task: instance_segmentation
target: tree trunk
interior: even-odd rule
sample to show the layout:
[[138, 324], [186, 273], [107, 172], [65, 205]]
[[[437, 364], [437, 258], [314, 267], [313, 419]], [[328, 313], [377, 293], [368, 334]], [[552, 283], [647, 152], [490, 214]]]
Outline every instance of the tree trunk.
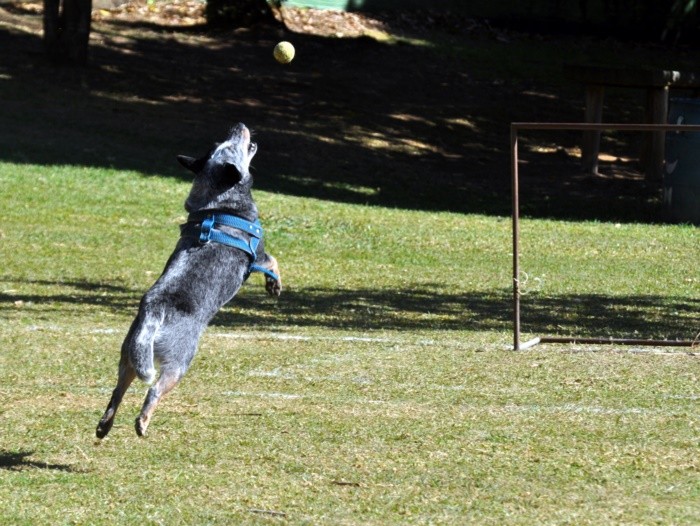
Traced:
[[44, 40], [45, 50], [49, 58], [54, 62], [78, 65], [87, 64], [92, 5], [92, 0], [44, 0]]

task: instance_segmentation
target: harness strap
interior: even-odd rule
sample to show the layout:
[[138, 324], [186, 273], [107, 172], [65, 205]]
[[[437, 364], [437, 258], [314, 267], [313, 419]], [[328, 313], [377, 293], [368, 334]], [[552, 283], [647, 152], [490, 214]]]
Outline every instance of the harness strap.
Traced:
[[237, 228], [250, 234], [258, 238], [262, 238], [264, 232], [258, 220], [251, 222], [237, 216], [212, 212], [194, 212], [188, 216], [188, 223], [204, 221], [210, 219], [217, 224]]
[[253, 264], [249, 267], [249, 272], [259, 272], [263, 273], [275, 281], [279, 281], [279, 276], [270, 270], [262, 266]]
[[[259, 220], [251, 222], [234, 215], [205, 211], [192, 213], [188, 217], [188, 222], [180, 226], [181, 230], [181, 236], [196, 237], [202, 243], [214, 242], [242, 250], [251, 257], [251, 263], [246, 278], [253, 272], [262, 272], [277, 282], [280, 278], [273, 272], [255, 263], [257, 255], [256, 251], [264, 232]], [[216, 228], [220, 225], [236, 228], [248, 234], [251, 238], [247, 240], [228, 234]]]

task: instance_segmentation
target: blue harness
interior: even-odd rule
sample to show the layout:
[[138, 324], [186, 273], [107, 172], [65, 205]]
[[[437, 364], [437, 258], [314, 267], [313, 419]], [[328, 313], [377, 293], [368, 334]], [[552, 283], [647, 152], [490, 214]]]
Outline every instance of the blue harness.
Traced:
[[[246, 278], [253, 272], [262, 272], [274, 280], [279, 282], [279, 277], [271, 270], [255, 264], [257, 248], [264, 232], [259, 220], [250, 222], [240, 217], [223, 213], [207, 212], [191, 213], [186, 224], [181, 225], [181, 235], [199, 238], [200, 243], [215, 242], [241, 250], [251, 256], [251, 263]], [[226, 233], [215, 227], [222, 225], [238, 229], [250, 235], [249, 241]]]

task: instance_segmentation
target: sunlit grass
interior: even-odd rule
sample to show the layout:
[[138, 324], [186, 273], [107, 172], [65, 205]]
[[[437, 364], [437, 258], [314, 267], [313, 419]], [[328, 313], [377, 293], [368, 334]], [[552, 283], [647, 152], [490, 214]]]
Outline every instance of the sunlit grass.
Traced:
[[[109, 439], [97, 444], [93, 432], [115, 382], [119, 347], [143, 293], [158, 276], [176, 240], [188, 184], [178, 180], [96, 168], [24, 166], [0, 165], [2, 269], [0, 273], [0, 522], [10, 524], [530, 524], [694, 524], [698, 522], [698, 358], [679, 351], [627, 352], [623, 349], [540, 347], [525, 353], [510, 353], [510, 223], [508, 218], [386, 209], [256, 192], [269, 249], [280, 261], [285, 288], [278, 302], [267, 298], [258, 275], [215, 319], [186, 378], [158, 409], [146, 439], [137, 438], [132, 425], [145, 393], [142, 384], [130, 389]], [[698, 230], [685, 226], [525, 220], [523, 227], [523, 268], [530, 278], [523, 310], [527, 330], [573, 332], [644, 330], [651, 336], [691, 336], [698, 331]]]

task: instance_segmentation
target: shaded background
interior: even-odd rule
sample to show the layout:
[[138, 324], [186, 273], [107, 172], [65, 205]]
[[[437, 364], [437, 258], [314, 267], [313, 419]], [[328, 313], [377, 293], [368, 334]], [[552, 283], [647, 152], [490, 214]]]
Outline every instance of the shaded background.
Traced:
[[[414, 2], [416, 9], [384, 10], [389, 2], [364, 1], [361, 7], [372, 13], [345, 13], [285, 8], [283, 24], [211, 31], [204, 24], [201, 2], [133, 3], [113, 11], [95, 10], [87, 68], [55, 67], [45, 60], [41, 42], [41, 5], [30, 2], [0, 5], [0, 94], [4, 103], [0, 115], [0, 159], [18, 163], [105, 166], [166, 176], [187, 177], [173, 161], [176, 153], [201, 154], [235, 122], [242, 121], [255, 131], [260, 149], [254, 163], [257, 187], [270, 191], [382, 206], [506, 215], [510, 214], [509, 123], [513, 121], [581, 121], [583, 113], [583, 87], [567, 77], [565, 65], [581, 63], [629, 67], [693, 68], [696, 54], [693, 45], [659, 43], [656, 33], [643, 40], [623, 31], [615, 39], [596, 18], [594, 6], [613, 3], [589, 2], [589, 15], [582, 19], [578, 2], [531, 2], [506, 4], [495, 14], [486, 2], [452, 3]], [[587, 218], [621, 221], [659, 221], [661, 186], [645, 182], [637, 166], [641, 137], [637, 134], [610, 133], [603, 139], [603, 178], [580, 173], [578, 132], [548, 132], [523, 136], [523, 211], [534, 217]], [[609, 122], [642, 122], [645, 98], [641, 90], [609, 90], [603, 119]], [[288, 66], [277, 65], [270, 55], [274, 44], [283, 38], [295, 43], [297, 58]]]

